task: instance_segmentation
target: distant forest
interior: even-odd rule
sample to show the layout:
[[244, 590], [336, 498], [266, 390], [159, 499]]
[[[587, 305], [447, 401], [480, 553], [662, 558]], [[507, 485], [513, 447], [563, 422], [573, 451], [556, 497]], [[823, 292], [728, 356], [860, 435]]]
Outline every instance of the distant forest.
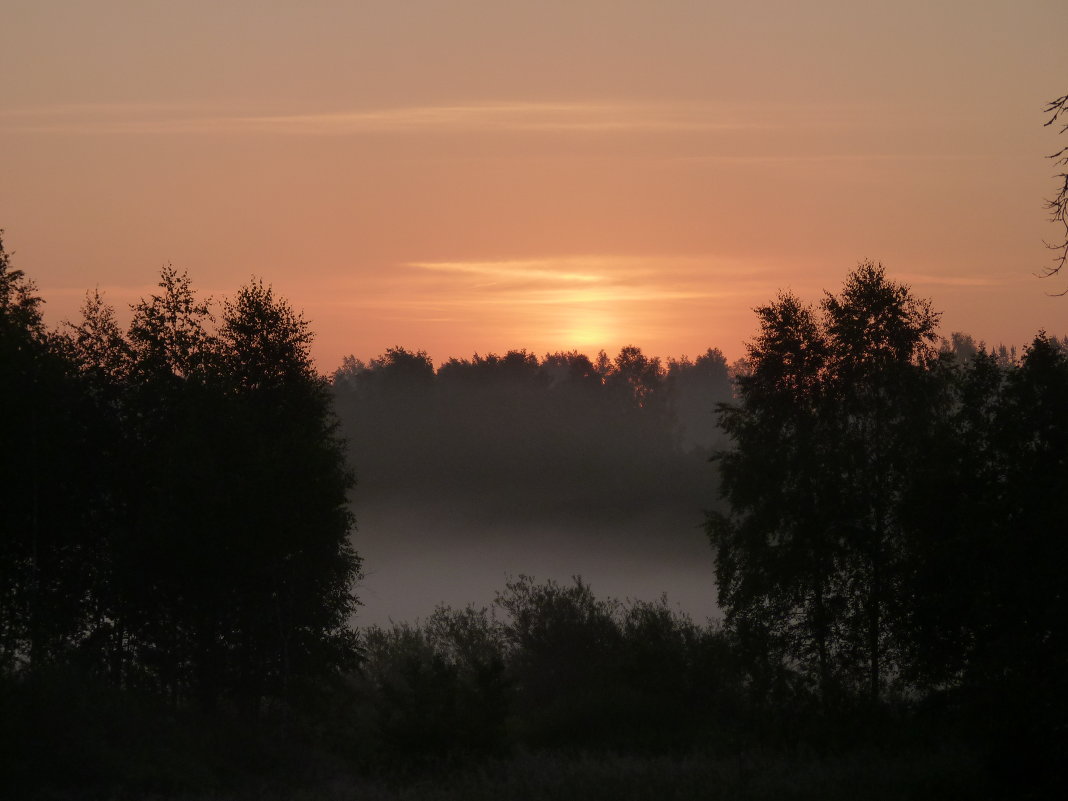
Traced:
[[523, 350], [446, 361], [436, 369], [425, 352], [394, 348], [365, 364], [349, 356], [332, 377], [335, 407], [359, 475], [360, 492], [382, 495], [398, 492], [479, 496], [480, 502], [521, 513], [554, 511], [582, 515], [584, 509], [613, 508], [625, 513], [650, 505], [688, 503], [708, 495], [699, 465], [725, 440], [716, 420], [716, 403], [731, 400], [731, 372], [721, 352], [711, 349], [696, 358], [662, 361], [628, 345], [612, 358], [602, 351], [591, 358], [575, 351], [538, 356]]
[[[664, 363], [629, 346], [614, 356], [514, 351], [432, 364], [425, 353], [395, 347], [366, 364], [350, 357], [330, 378], [317, 373], [309, 356], [310, 326], [263, 282], [253, 281], [215, 309], [199, 299], [187, 275], [167, 267], [154, 294], [136, 304], [126, 331], [100, 296], [90, 292], [80, 320], [49, 331], [33, 284], [0, 245], [0, 771], [14, 798], [845, 798], [1046, 797], [1061, 785], [1068, 746], [1068, 547], [1061, 505], [1068, 480], [1068, 347], [1042, 332], [1021, 352], [988, 349], [961, 334], [940, 341], [937, 312], [873, 263], [862, 263], [815, 307], [786, 292], [755, 311], [758, 328], [743, 360], [729, 366], [719, 351]], [[488, 608], [439, 608], [428, 620], [359, 628], [355, 480], [380, 495], [485, 493], [518, 517], [545, 506], [581, 511], [584, 503], [638, 512], [650, 498], [692, 497], [698, 468], [713, 460], [719, 484], [703, 488], [723, 621], [695, 623], [666, 602], [599, 599], [580, 578], [567, 585], [518, 575]]]

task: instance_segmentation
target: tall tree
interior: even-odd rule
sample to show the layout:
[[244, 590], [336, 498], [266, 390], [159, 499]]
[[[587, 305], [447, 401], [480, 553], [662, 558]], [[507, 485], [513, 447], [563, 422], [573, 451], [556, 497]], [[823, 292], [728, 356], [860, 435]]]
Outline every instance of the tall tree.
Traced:
[[783, 294], [774, 302], [756, 309], [760, 329], [756, 338], [746, 345], [751, 370], [737, 379], [738, 403], [720, 405], [720, 422], [733, 447], [719, 454], [722, 494], [730, 503], [730, 513], [710, 512], [707, 529], [717, 556], [716, 569], [720, 605], [726, 610], [726, 624], [741, 636], [770, 649], [773, 661], [789, 659], [815, 670], [824, 699], [830, 700], [835, 679], [834, 608], [841, 604], [832, 582], [836, 548], [820, 516], [822, 495], [813, 484], [819, 480], [822, 392], [821, 377], [828, 355], [828, 347], [813, 309], [791, 294]]
[[827, 294], [818, 313], [789, 294], [757, 310], [761, 332], [748, 346], [749, 372], [737, 377], [739, 402], [721, 407], [721, 421], [734, 446], [719, 455], [723, 494], [732, 508], [728, 514], [710, 514], [707, 528], [716, 552], [720, 599], [730, 626], [755, 633], [788, 660], [815, 678], [826, 703], [844, 689], [861, 690], [877, 702], [887, 681], [886, 666], [893, 663], [892, 608], [895, 598], [900, 529], [896, 516], [902, 484], [919, 458], [912, 406], [917, 379], [930, 352], [937, 318], [927, 302], [913, 298], [907, 287], [888, 281], [881, 265], [862, 263], [848, 276], [841, 295]]
[[86, 438], [93, 424], [83, 418], [82, 395], [60, 341], [45, 329], [41, 312], [42, 300], [25, 272], [14, 268], [0, 238], [0, 489], [0, 670], [43, 664], [80, 642], [86, 636], [88, 583], [94, 560], [86, 553], [94, 544], [85, 534], [85, 501], [92, 495], [82, 474], [92, 470]]
[[102, 622], [97, 639], [110, 674], [120, 683], [145, 685], [179, 702], [194, 696], [208, 709], [226, 697], [254, 712], [262, 698], [287, 696], [293, 684], [335, 670], [353, 659], [355, 638], [349, 622], [357, 602], [353, 591], [361, 564], [348, 539], [353, 525], [346, 495], [353, 482], [336, 429], [327, 384], [314, 368], [308, 348], [313, 337], [308, 323], [261, 281], [251, 282], [223, 304], [218, 323], [187, 277], [168, 266], [160, 277], [160, 291], [136, 304], [129, 331], [123, 336], [109, 307], [96, 294], [88, 297], [81, 322], [70, 327], [67, 346], [97, 406], [98, 416], [117, 441], [100, 447], [101, 472], [112, 477], [96, 505], [106, 521], [107, 577], [96, 596]]
[[0, 668], [11, 669], [18, 660], [28, 658], [39, 584], [37, 570], [41, 529], [40, 512], [44, 490], [40, 442], [39, 375], [42, 362], [46, 358], [45, 334], [40, 307], [43, 301], [36, 293], [34, 285], [21, 270], [15, 269], [4, 247], [0, 231], [0, 433], [0, 550]]
[[360, 561], [350, 543], [353, 520], [346, 495], [355, 481], [345, 464], [344, 445], [338, 436], [327, 383], [316, 371], [309, 351], [312, 335], [308, 323], [260, 280], [241, 288], [233, 301], [225, 301], [217, 340], [220, 376], [228, 396], [226, 453], [222, 457], [230, 479], [227, 520], [235, 563], [230, 584], [236, 619], [231, 647], [236, 687], [254, 703], [261, 696], [288, 695], [291, 683], [335, 671], [351, 662], [355, 644], [350, 619], [358, 604], [353, 588], [360, 571]]
[[927, 300], [914, 298], [907, 286], [888, 281], [881, 266], [869, 262], [861, 264], [847, 279], [840, 296], [827, 295], [822, 305], [830, 356], [824, 378], [828, 411], [836, 421], [836, 452], [841, 457], [839, 479], [842, 489], [838, 517], [849, 537], [852, 630], [864, 631], [869, 696], [877, 701], [884, 681], [883, 665], [895, 663], [895, 644], [891, 635], [891, 609], [897, 598], [903, 532], [898, 518], [902, 494], [922, 458], [922, 440], [916, 436], [928, 417], [928, 409], [914, 407], [927, 397], [923, 386], [926, 366], [932, 355], [938, 317]]

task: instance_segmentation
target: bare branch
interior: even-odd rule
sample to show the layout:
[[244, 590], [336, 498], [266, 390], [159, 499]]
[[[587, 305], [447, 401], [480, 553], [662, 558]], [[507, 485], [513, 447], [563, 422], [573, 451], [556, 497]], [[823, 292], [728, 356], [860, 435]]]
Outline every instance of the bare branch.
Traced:
[[[1045, 242], [1046, 247], [1055, 252], [1052, 265], [1043, 269], [1042, 277], [1050, 277], [1059, 273], [1068, 261], [1068, 173], [1061, 173], [1053, 176], [1061, 182], [1056, 197], [1046, 201], [1046, 208], [1050, 215], [1049, 222], [1059, 223], [1065, 228], [1065, 235], [1060, 242]], [[1068, 114], [1068, 93], [1050, 102], [1043, 111], [1050, 116], [1043, 126], [1050, 126], [1057, 122], [1062, 114]], [[1068, 166], [1068, 146], [1062, 148], [1048, 157], [1056, 162], [1058, 166]], [[1068, 124], [1064, 124], [1060, 129], [1059, 133], [1063, 134], [1068, 131]], [[1059, 293], [1051, 293], [1059, 296], [1068, 294], [1068, 288]]]

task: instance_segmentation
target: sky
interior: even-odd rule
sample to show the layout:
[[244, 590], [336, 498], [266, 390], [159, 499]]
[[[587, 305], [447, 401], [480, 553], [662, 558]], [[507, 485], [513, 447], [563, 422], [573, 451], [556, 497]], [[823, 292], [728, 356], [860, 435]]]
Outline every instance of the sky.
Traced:
[[737, 359], [756, 328], [752, 309], [785, 288], [815, 302], [861, 260], [873, 259], [943, 312], [942, 332], [965, 331], [989, 343], [1026, 344], [1038, 330], [1068, 332], [1068, 277], [1038, 279], [1051, 256], [1042, 243], [1057, 236], [1042, 205], [1056, 191], [1050, 154], [1067, 142], [1044, 123], [1043, 106], [1068, 91], [1068, 5], [1061, 0], [722, 2], [717, 0], [359, 1], [0, 0], [0, 227], [15, 263], [37, 283], [50, 325], [77, 318], [86, 290], [97, 286], [128, 319], [128, 305], [152, 291], [162, 265], [184, 268], [203, 294], [224, 297], [255, 276], [266, 280], [313, 324], [317, 364], [328, 373], [349, 353], [366, 360], [395, 345], [425, 350], [436, 360], [511, 349], [614, 351], [629, 343], [661, 356], [697, 355], [712, 345]]

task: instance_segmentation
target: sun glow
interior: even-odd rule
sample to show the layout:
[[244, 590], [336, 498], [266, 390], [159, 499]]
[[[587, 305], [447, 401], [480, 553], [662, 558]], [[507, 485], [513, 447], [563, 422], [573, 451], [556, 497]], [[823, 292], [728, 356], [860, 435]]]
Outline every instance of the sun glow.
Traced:
[[559, 339], [579, 349], [597, 347], [603, 347], [609, 342], [615, 339], [616, 327], [615, 322], [607, 312], [582, 310], [575, 311], [570, 320], [561, 331]]

